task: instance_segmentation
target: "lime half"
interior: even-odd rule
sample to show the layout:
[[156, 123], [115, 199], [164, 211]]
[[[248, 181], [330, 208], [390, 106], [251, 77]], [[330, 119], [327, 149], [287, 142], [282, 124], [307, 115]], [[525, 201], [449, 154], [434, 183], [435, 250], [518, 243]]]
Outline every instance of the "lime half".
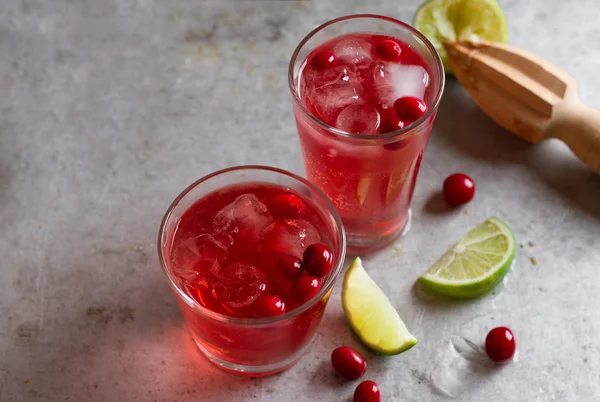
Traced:
[[380, 354], [391, 355], [402, 353], [417, 344], [417, 340], [411, 335], [406, 326], [384, 293], [370, 277], [364, 269], [360, 258], [356, 258], [347, 271], [344, 278], [342, 293], [342, 303], [346, 318], [349, 324], [358, 337], [364, 342], [367, 347]]
[[430, 0], [420, 6], [413, 18], [413, 26], [427, 37], [432, 43], [440, 55], [446, 72], [450, 72], [448, 58], [443, 46], [443, 41], [472, 40], [483, 40], [506, 43], [508, 39], [508, 31], [505, 16], [495, 0]]
[[491, 217], [464, 236], [431, 267], [419, 280], [425, 286], [446, 296], [462, 298], [472, 298], [480, 296], [494, 288], [503, 278], [509, 270], [513, 262], [515, 251], [515, 239], [509, 227], [497, 218]]

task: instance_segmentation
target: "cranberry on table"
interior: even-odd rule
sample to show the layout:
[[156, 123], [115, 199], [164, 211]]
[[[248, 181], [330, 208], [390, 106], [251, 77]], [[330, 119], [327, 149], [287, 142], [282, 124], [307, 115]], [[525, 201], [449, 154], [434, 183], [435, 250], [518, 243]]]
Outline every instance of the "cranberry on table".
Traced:
[[308, 246], [304, 252], [303, 257], [303, 267], [308, 273], [318, 277], [323, 277], [329, 273], [333, 265], [333, 252], [327, 245], [320, 243], [315, 243]]
[[443, 184], [443, 191], [446, 201], [453, 206], [459, 206], [467, 203], [473, 199], [475, 192], [475, 182], [468, 176], [461, 173], [455, 173], [446, 178]]
[[338, 373], [350, 380], [355, 380], [361, 377], [366, 372], [367, 364], [363, 356], [353, 348], [345, 346], [342, 346], [335, 349], [332, 353], [331, 358], [332, 364]]
[[381, 393], [379, 387], [375, 382], [371, 381], [364, 381], [357, 386], [354, 393], [353, 402], [380, 402], [381, 398]]
[[303, 271], [302, 264], [302, 260], [296, 256], [289, 254], [287, 254], [280, 257], [278, 261], [276, 266], [277, 272], [282, 278], [286, 280], [291, 281], [295, 279], [301, 275]]
[[279, 296], [273, 295], [265, 295], [258, 299], [255, 303], [253, 308], [254, 316], [257, 318], [262, 318], [271, 317], [283, 314], [286, 312], [286, 307], [285, 303]]
[[303, 208], [303, 204], [299, 197], [292, 194], [280, 194], [272, 199], [270, 207], [270, 212], [275, 216], [281, 218], [295, 218], [299, 216], [302, 212]]
[[384, 60], [389, 61], [398, 61], [400, 58], [402, 50], [399, 44], [393, 40], [385, 40], [376, 46], [376, 50], [377, 54]]
[[333, 67], [337, 65], [337, 59], [333, 52], [329, 51], [321, 51], [313, 56], [310, 63], [313, 69], [320, 71], [324, 70], [328, 68]]
[[508, 361], [514, 356], [516, 349], [516, 343], [514, 335], [510, 329], [506, 327], [498, 327], [491, 330], [488, 334], [485, 341], [485, 349], [486, 353], [491, 360], [499, 363]]
[[411, 121], [417, 120], [424, 115], [427, 110], [427, 106], [424, 101], [416, 97], [408, 96], [397, 99], [394, 103], [394, 109], [396, 113], [400, 119]]
[[290, 294], [292, 298], [296, 303], [301, 304], [305, 303], [317, 294], [320, 288], [320, 282], [318, 278], [314, 276], [310, 275], [302, 275], [297, 278], [292, 283], [290, 290]]

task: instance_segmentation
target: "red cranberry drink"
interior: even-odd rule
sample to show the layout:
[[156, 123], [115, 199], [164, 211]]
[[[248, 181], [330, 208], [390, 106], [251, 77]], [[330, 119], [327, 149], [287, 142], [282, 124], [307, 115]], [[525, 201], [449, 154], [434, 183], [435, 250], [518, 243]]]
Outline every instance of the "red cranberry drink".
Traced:
[[356, 250], [366, 251], [384, 246], [390, 242], [406, 228], [410, 218], [410, 204], [423, 154], [429, 137], [444, 83], [443, 67], [435, 50], [425, 37], [408, 25], [386, 17], [366, 15], [359, 15], [340, 18], [325, 24], [308, 35], [300, 44], [292, 57], [290, 68], [290, 84], [294, 100], [294, 109], [307, 177], [330, 197], [341, 216], [347, 233], [349, 246]]
[[160, 258], [196, 343], [210, 360], [228, 370], [253, 376], [271, 374], [282, 370], [293, 364], [308, 347], [322, 318], [329, 295], [344, 258], [345, 242], [341, 223], [333, 207], [322, 193], [309, 183], [288, 173], [274, 169], [257, 167], [240, 167], [218, 172], [195, 183], [176, 200], [163, 220], [159, 242]]

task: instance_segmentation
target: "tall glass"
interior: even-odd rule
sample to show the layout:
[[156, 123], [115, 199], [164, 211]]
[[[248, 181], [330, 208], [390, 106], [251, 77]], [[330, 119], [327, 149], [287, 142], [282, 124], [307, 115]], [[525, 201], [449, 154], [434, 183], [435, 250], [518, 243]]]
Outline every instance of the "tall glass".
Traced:
[[[256, 376], [272, 374], [283, 370], [294, 364], [308, 348], [322, 319], [325, 308], [335, 282], [342, 268], [346, 248], [345, 235], [340, 218], [327, 197], [315, 186], [302, 178], [282, 170], [259, 166], [240, 166], [218, 171], [193, 183], [178, 196], [166, 212], [159, 230], [158, 249], [160, 262], [197, 346], [212, 362], [223, 369], [243, 375]], [[186, 284], [174, 273], [171, 258], [175, 233], [182, 216], [196, 201], [207, 194], [231, 185], [240, 183], [267, 184], [278, 184], [299, 194], [305, 203], [310, 203], [324, 224], [321, 235], [331, 240], [334, 257], [333, 268], [324, 281], [318, 293], [304, 304], [282, 315], [266, 318], [239, 318], [224, 315], [203, 306], [186, 292]]]
[[[342, 218], [346, 232], [349, 251], [362, 252], [384, 247], [410, 226], [410, 205], [424, 151], [427, 144], [444, 86], [444, 72], [440, 58], [433, 46], [421, 33], [405, 23], [386, 17], [374, 15], [353, 15], [336, 19], [320, 26], [306, 36], [297, 47], [291, 59], [289, 69], [289, 84], [293, 99], [293, 105], [307, 178], [325, 192], [333, 202]], [[378, 34], [393, 37], [410, 46], [422, 56], [429, 71], [429, 86], [423, 98], [429, 109], [422, 117], [402, 129], [382, 134], [354, 134], [340, 130], [327, 124], [309, 110], [300, 88], [300, 77], [307, 64], [307, 58], [315, 48], [335, 37], [358, 33]]]

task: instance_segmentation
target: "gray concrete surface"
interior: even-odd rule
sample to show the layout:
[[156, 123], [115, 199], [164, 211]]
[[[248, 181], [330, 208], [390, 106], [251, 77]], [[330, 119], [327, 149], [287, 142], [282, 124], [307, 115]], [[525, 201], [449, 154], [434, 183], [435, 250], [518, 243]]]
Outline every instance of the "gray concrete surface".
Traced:
[[[190, 182], [216, 169], [239, 164], [262, 163], [302, 172], [302, 167], [286, 80], [286, 65], [296, 43], [313, 27], [336, 16], [370, 11], [409, 20], [419, 1], [314, 1], [2, 0], [0, 14], [0, 401], [349, 401], [355, 385], [335, 376], [327, 360], [332, 348], [344, 344], [360, 347], [343, 325], [338, 285], [313, 348], [294, 369], [267, 379], [245, 379], [221, 373], [196, 351], [159, 268], [154, 245], [159, 222], [170, 201]], [[365, 259], [366, 266], [387, 293], [421, 343], [407, 353], [389, 359], [366, 353], [370, 365], [367, 377], [380, 383], [385, 401], [443, 401], [450, 398], [435, 388], [432, 377], [455, 389], [460, 401], [600, 401], [600, 179], [573, 157], [563, 144], [551, 141], [532, 147], [486, 119], [456, 82], [449, 80], [415, 194], [413, 227], [409, 235], [390, 248]], [[512, 43], [538, 53], [562, 66], [579, 81], [582, 100], [600, 109], [600, 32], [596, 0], [503, 1]], [[520, 245], [514, 268], [501, 288], [477, 301], [457, 303], [436, 298], [413, 287], [416, 278], [462, 233], [492, 214], [511, 224]], [[495, 323], [513, 327], [519, 344], [519, 361], [495, 370], [455, 356], [449, 342], [479, 338]], [[479, 184], [475, 201], [464, 208], [448, 212], [436, 195], [446, 174], [457, 171], [469, 172]]]

